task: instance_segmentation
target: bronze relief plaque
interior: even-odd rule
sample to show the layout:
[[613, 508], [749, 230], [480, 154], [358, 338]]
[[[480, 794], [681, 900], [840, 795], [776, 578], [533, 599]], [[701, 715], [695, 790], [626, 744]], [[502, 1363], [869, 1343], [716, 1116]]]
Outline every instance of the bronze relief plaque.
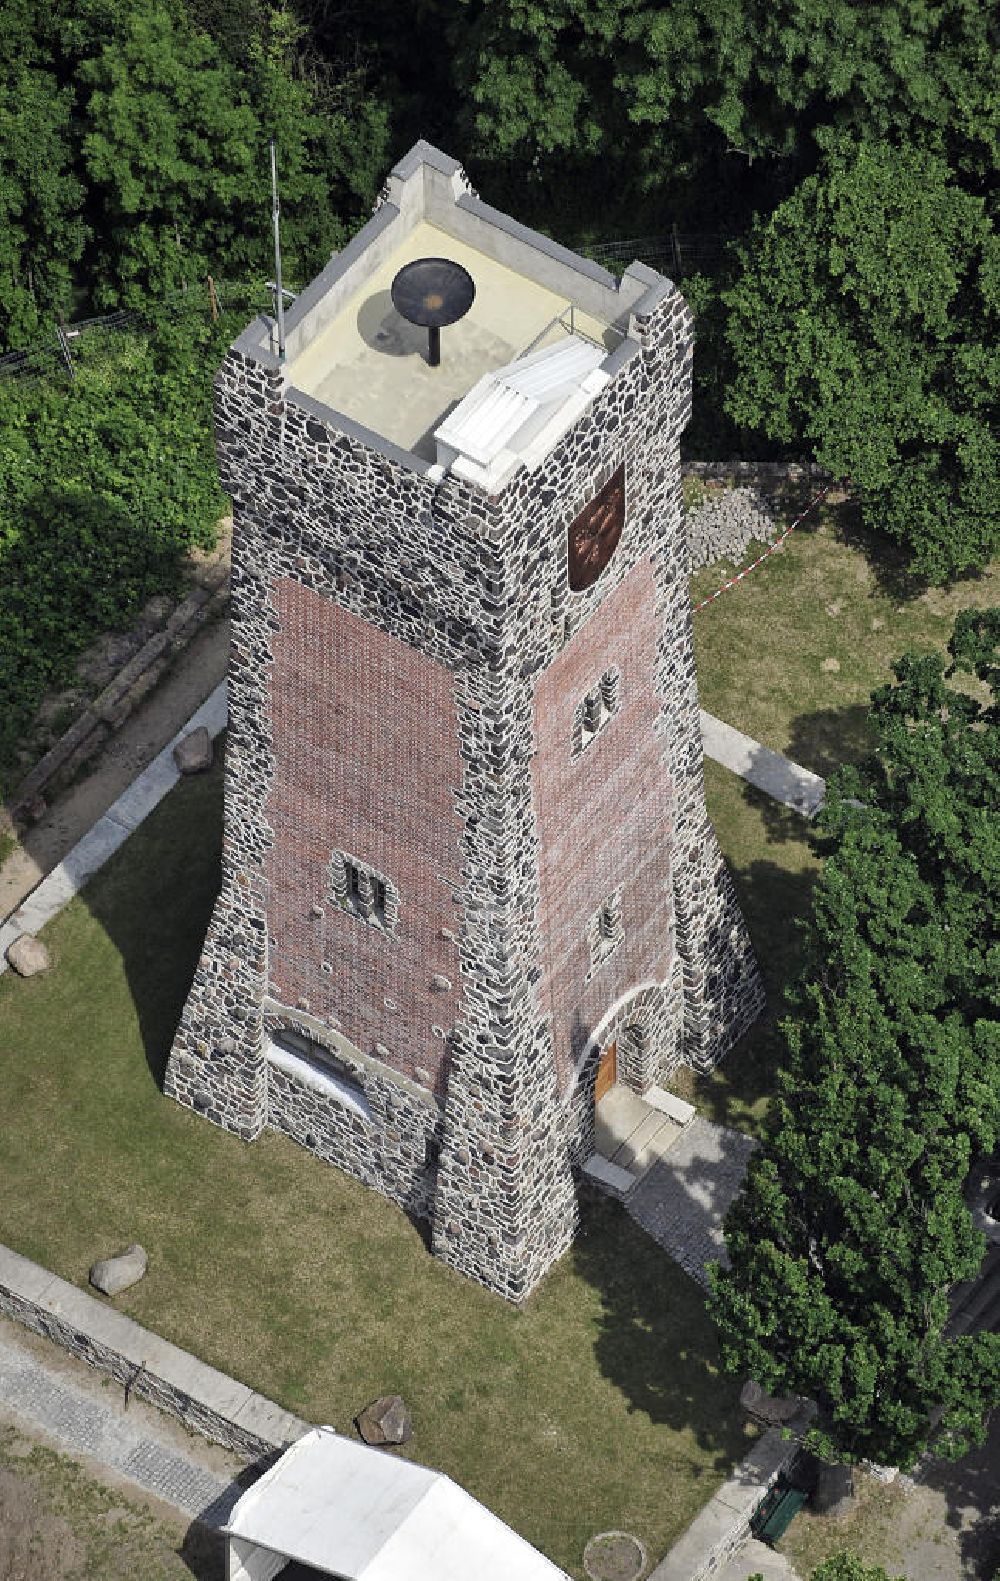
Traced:
[[619, 542], [623, 530], [625, 513], [625, 479], [623, 463], [583, 511], [573, 521], [568, 531], [569, 586], [572, 591], [583, 591], [593, 584], [610, 560]]

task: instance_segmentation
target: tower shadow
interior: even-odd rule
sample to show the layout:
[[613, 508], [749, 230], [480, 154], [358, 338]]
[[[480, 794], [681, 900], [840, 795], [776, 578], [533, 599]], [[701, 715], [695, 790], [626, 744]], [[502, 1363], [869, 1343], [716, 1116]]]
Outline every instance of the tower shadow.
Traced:
[[216, 739], [213, 766], [203, 774], [182, 779], [81, 892], [82, 901], [118, 950], [137, 1019], [148, 1069], [157, 1086], [162, 1087], [167, 1057], [196, 967], [221, 879], [222, 807], [224, 735]]

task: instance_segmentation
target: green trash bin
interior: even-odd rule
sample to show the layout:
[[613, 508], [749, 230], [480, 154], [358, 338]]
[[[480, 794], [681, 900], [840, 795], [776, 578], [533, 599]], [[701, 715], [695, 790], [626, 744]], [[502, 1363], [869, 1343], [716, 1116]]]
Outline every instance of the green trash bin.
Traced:
[[773, 1546], [784, 1534], [794, 1517], [807, 1501], [808, 1493], [780, 1479], [766, 1494], [751, 1520], [751, 1530], [757, 1538]]

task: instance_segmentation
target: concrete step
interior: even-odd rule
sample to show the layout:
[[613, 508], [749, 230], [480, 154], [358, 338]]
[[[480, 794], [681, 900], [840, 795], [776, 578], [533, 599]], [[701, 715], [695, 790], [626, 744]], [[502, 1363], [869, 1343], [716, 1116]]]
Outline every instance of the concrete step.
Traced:
[[643, 1095], [643, 1100], [651, 1107], [657, 1110], [681, 1126], [688, 1125], [697, 1112], [694, 1106], [673, 1093], [654, 1084]]
[[648, 1109], [641, 1098], [629, 1089], [620, 1085], [614, 1085], [597, 1106], [595, 1120], [595, 1149], [606, 1157], [611, 1158], [620, 1147], [625, 1144], [647, 1117]]
[[610, 1190], [614, 1195], [625, 1196], [635, 1186], [637, 1178], [631, 1171], [612, 1162], [597, 1152], [583, 1163], [583, 1173], [598, 1185]]

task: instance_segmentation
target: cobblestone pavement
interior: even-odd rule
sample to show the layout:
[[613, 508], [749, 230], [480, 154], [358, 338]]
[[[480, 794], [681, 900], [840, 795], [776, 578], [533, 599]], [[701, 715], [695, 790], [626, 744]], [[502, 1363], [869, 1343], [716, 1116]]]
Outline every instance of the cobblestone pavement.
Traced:
[[707, 1287], [706, 1263], [726, 1259], [721, 1226], [728, 1207], [741, 1188], [748, 1161], [755, 1145], [753, 1139], [696, 1115], [673, 1144], [668, 1154], [648, 1172], [636, 1188], [624, 1200], [629, 1215], [648, 1233], [703, 1287]]
[[43, 1341], [0, 1319], [0, 1413], [15, 1424], [46, 1435], [60, 1450], [92, 1459], [183, 1514], [220, 1525], [243, 1490], [234, 1480], [246, 1468], [236, 1457], [187, 1434], [184, 1429], [141, 1402], [132, 1401], [126, 1410], [121, 1386], [105, 1382]]

